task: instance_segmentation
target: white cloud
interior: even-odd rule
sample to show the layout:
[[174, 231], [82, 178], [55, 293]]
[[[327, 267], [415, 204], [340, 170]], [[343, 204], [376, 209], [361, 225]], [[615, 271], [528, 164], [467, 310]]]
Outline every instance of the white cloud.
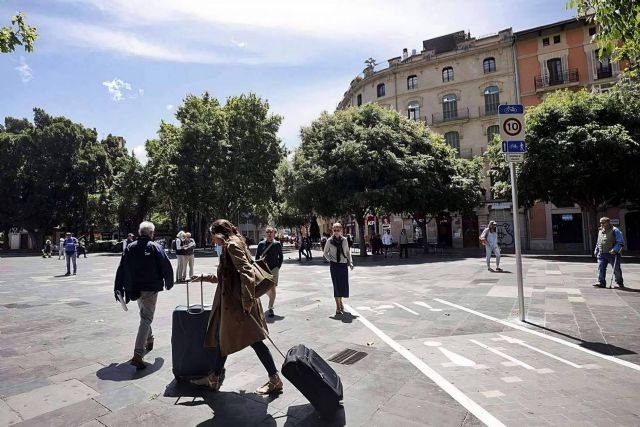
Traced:
[[112, 81], [103, 81], [102, 85], [106, 87], [110, 96], [111, 96], [112, 100], [117, 102], [126, 99], [134, 99], [140, 97], [144, 95], [144, 90], [140, 89], [134, 90], [131, 84], [115, 77]]
[[27, 83], [32, 80], [33, 76], [33, 73], [31, 68], [26, 62], [25, 58], [22, 56], [20, 56], [20, 64], [14, 68], [18, 71], [18, 72], [23, 83]]
[[147, 163], [148, 159], [146, 149], [144, 144], [140, 145], [139, 145], [132, 148], [132, 152], [135, 156], [143, 165]]
[[171, 104], [167, 104], [166, 107], [167, 110], [171, 110], [175, 107]]
[[232, 38], [231, 41], [231, 43], [237, 47], [241, 48], [245, 48], [247, 45], [247, 43], [245, 42], [238, 41]]

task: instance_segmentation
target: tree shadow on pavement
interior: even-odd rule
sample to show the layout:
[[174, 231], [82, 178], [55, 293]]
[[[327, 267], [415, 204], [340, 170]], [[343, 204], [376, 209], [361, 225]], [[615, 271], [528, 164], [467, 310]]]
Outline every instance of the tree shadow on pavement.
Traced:
[[96, 376], [101, 380], [114, 381], [128, 381], [143, 378], [154, 373], [161, 369], [164, 364], [164, 359], [159, 357], [155, 359], [154, 363], [149, 365], [144, 369], [138, 370], [128, 362], [120, 363], [112, 363], [108, 366], [102, 368], [96, 372]]
[[638, 354], [634, 351], [619, 347], [610, 343], [600, 342], [586, 341], [568, 334], [546, 327], [525, 320], [524, 323], [528, 324], [537, 328], [551, 332], [554, 334], [561, 335], [574, 341], [578, 341], [578, 345], [582, 347], [601, 354], [611, 356], [629, 355]]

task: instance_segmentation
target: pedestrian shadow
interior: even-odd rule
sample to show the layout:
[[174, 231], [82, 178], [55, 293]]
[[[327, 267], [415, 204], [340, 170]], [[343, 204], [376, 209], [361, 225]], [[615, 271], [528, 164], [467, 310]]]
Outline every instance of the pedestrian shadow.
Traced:
[[52, 277], [56, 278], [71, 277], [70, 275], [62, 274], [60, 275], [55, 275]]
[[267, 323], [271, 324], [281, 320], [285, 319], [285, 316], [275, 315], [271, 317], [267, 316], [265, 316], [266, 320]]
[[554, 329], [539, 325], [526, 320], [524, 320], [524, 323], [553, 333], [554, 334], [560, 335], [575, 341], [578, 341], [579, 346], [604, 355], [615, 356], [638, 354], [636, 352], [614, 345], [610, 343], [602, 342], [586, 341], [568, 334], [558, 331]]
[[330, 316], [330, 319], [342, 321], [340, 322], [344, 323], [352, 323], [353, 321], [354, 320], [358, 318], [358, 316], [356, 316], [346, 311], [342, 313], [344, 314], [337, 314], [333, 316]]
[[286, 427], [300, 426], [311, 427], [341, 427], [346, 425], [346, 415], [344, 407], [342, 405], [329, 417], [321, 417], [311, 404], [307, 403], [308, 404], [290, 406], [287, 411], [287, 422], [283, 425]]
[[625, 286], [626, 287], [620, 288], [616, 288], [616, 290], [625, 292], [636, 293], [640, 293], [640, 289], [637, 289], [629, 288]]
[[164, 364], [164, 358], [159, 357], [155, 359], [154, 364], [150, 364], [144, 369], [138, 370], [128, 362], [120, 363], [112, 363], [108, 366], [102, 368], [96, 372], [96, 375], [99, 379], [109, 381], [128, 381], [143, 378], [152, 374], [161, 369]]

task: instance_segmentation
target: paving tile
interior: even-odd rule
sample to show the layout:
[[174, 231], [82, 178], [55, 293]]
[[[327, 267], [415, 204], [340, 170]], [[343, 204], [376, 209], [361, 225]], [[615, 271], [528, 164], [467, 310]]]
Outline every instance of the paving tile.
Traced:
[[92, 399], [85, 399], [85, 400], [48, 412], [28, 420], [17, 425], [21, 427], [39, 427], [43, 426], [52, 427], [59, 427], [74, 426], [88, 422], [92, 425], [91, 423], [95, 423], [94, 419], [109, 413], [109, 410], [99, 403]]
[[94, 398], [99, 403], [111, 411], [115, 411], [124, 407], [144, 401], [149, 400], [152, 396], [150, 393], [134, 384], [132, 384], [100, 395]]

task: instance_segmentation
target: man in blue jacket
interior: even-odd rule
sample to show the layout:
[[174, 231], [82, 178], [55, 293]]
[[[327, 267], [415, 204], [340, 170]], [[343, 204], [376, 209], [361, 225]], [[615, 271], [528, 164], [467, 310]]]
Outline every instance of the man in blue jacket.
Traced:
[[600, 222], [601, 228], [599, 229], [597, 243], [593, 254], [597, 257], [599, 272], [598, 281], [594, 286], [603, 288], [606, 287], [606, 272], [608, 263], [612, 265], [616, 283], [620, 289], [624, 287], [620, 263], [621, 259], [620, 252], [624, 245], [624, 239], [621, 231], [612, 225], [608, 217], [601, 217]]
[[279, 270], [283, 262], [283, 251], [282, 246], [279, 241], [275, 239], [275, 229], [272, 227], [266, 227], [266, 238], [259, 243], [256, 254], [256, 259], [264, 258], [267, 265], [271, 271], [275, 284], [266, 294], [269, 298], [268, 309], [266, 313], [268, 317], [274, 317], [274, 313], [273, 309], [276, 296], [276, 289], [278, 282], [279, 274]]
[[154, 339], [151, 326], [155, 310], [158, 292], [164, 289], [168, 290], [173, 287], [173, 269], [169, 260], [161, 246], [153, 241], [155, 227], [153, 223], [145, 221], [139, 225], [139, 238], [127, 246], [125, 250], [116, 274], [114, 289], [116, 300], [118, 300], [118, 292], [127, 303], [131, 300], [137, 301], [140, 314], [140, 322], [134, 348], [134, 354], [130, 363], [138, 369], [144, 369], [147, 365], [143, 359], [144, 353], [153, 350]]

